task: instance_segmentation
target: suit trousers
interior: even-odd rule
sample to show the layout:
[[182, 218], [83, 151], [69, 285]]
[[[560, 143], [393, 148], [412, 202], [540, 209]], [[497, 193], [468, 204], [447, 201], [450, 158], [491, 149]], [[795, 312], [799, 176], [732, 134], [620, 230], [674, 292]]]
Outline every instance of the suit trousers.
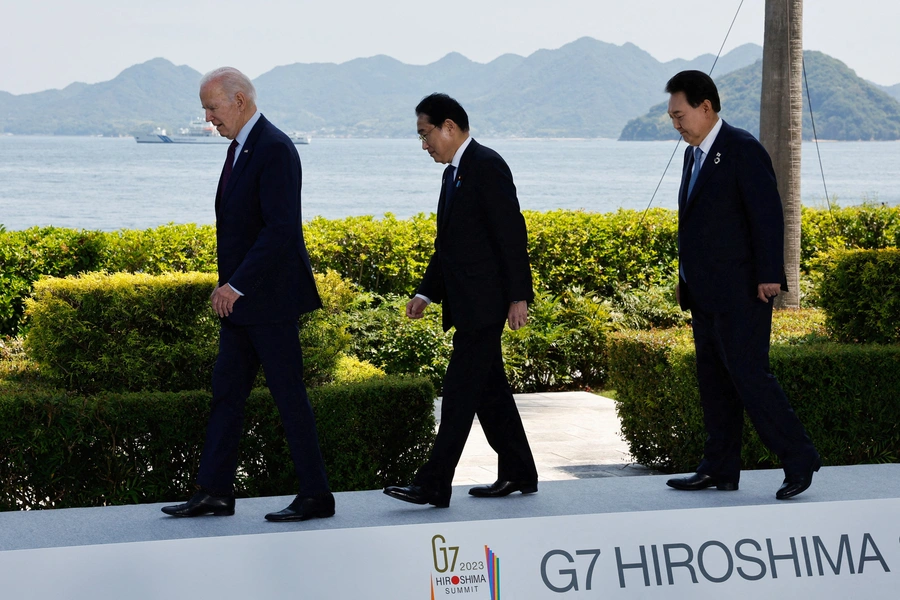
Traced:
[[746, 304], [731, 312], [712, 313], [692, 308], [692, 317], [699, 388], [707, 437], [703, 459], [696, 471], [726, 482], [738, 483], [741, 469], [741, 446], [745, 409], [761, 440], [780, 460], [787, 475], [803, 474], [818, 456], [813, 444], [791, 406], [783, 390], [770, 370], [768, 358], [772, 316], [772, 302], [765, 303], [754, 298], [747, 298]]
[[213, 375], [213, 396], [205, 443], [202, 451], [198, 482], [202, 488], [219, 495], [231, 492], [238, 461], [238, 448], [243, 426], [244, 408], [260, 366], [264, 369], [268, 387], [279, 411], [288, 445], [299, 482], [299, 495], [310, 496], [329, 491], [323, 460], [319, 445], [314, 416], [303, 381], [303, 362], [297, 323], [293, 321], [258, 325], [238, 326], [223, 319], [220, 331], [219, 352]]
[[446, 493], [450, 492], [452, 481], [475, 417], [477, 415], [487, 440], [498, 456], [498, 480], [537, 482], [537, 471], [522, 423], [503, 366], [500, 338], [505, 322], [499, 325], [472, 331], [456, 331], [453, 337], [453, 349], [444, 380], [439, 430], [429, 460], [417, 473], [414, 483]]

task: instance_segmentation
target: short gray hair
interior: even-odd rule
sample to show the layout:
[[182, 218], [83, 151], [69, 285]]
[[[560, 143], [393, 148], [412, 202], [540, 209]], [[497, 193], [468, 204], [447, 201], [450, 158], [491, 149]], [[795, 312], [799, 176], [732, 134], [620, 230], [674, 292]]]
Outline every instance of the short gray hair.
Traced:
[[233, 98], [238, 92], [242, 92], [255, 106], [256, 102], [256, 91], [254, 86], [250, 79], [237, 69], [230, 67], [220, 67], [209, 72], [202, 77], [200, 83], [201, 88], [213, 81], [219, 82], [223, 91], [229, 98]]

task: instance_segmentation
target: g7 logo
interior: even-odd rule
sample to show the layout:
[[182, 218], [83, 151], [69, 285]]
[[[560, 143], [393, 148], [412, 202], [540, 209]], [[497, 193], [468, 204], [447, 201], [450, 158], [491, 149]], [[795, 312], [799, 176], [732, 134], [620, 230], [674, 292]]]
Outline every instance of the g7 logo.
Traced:
[[[446, 543], [445, 538], [439, 534], [432, 537], [432, 546], [434, 567], [437, 572], [443, 573], [449, 570], [454, 572], [459, 548], [458, 546], [446, 547], [442, 545]], [[440, 547], [435, 543], [439, 541], [441, 545]], [[452, 552], [452, 559], [448, 556]]]

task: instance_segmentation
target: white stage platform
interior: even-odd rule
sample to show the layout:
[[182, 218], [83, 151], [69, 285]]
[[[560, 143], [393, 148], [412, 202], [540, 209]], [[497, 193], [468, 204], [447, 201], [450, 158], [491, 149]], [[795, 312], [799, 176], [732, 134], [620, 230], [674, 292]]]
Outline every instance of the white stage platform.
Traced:
[[0, 597], [13, 599], [302, 598], [333, 600], [369, 598], [416, 599], [447, 597], [516, 600], [561, 598], [900, 598], [900, 464], [822, 468], [809, 491], [789, 501], [774, 500], [783, 475], [780, 471], [743, 471], [740, 492], [680, 492], [665, 487], [666, 476], [614, 477], [542, 482], [536, 495], [479, 500], [466, 495], [466, 487], [455, 487], [450, 509], [412, 506], [386, 497], [378, 490], [337, 494], [337, 514], [330, 519], [284, 524], [266, 523], [263, 514], [285, 507], [292, 497], [238, 499], [235, 517], [168, 518], [154, 505], [0, 513]]

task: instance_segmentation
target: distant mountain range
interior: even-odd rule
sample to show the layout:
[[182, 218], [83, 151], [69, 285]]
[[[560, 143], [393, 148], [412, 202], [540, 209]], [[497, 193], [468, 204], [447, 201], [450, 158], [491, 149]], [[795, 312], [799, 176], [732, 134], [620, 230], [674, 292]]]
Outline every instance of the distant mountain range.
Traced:
[[886, 92], [896, 99], [900, 101], [900, 83], [890, 86], [883, 86], [876, 84], [872, 84], [879, 88]]
[[[282, 129], [304, 131], [316, 136], [363, 137], [413, 137], [415, 106], [422, 97], [434, 91], [445, 91], [460, 100], [469, 112], [473, 133], [478, 136], [565, 137], [619, 137], [625, 125], [667, 98], [663, 90], [667, 78], [681, 70], [690, 68], [708, 71], [716, 58], [710, 54], [662, 63], [631, 43], [618, 46], [585, 37], [555, 50], [540, 50], [527, 57], [506, 54], [486, 64], [476, 63], [455, 52], [426, 66], [407, 65], [384, 55], [341, 63], [295, 64], [277, 67], [255, 79], [262, 111]], [[112, 80], [96, 84], [74, 83], [63, 89], [19, 95], [0, 92], [0, 132], [17, 134], [130, 135], [148, 132], [159, 126], [173, 132], [201, 114], [196, 86], [202, 74], [187, 66], [178, 66], [159, 58], [128, 68]], [[748, 43], [719, 58], [714, 73], [717, 81], [727, 73], [750, 67], [761, 58], [762, 47]], [[888, 89], [900, 95], [900, 84]]]
[[[810, 95], [804, 82], [802, 139], [813, 139], [812, 121], [815, 120], [815, 132], [818, 139], [835, 140], [900, 140], [900, 102], [878, 86], [860, 78], [843, 63], [820, 52], [805, 51], [804, 59]], [[745, 129], [758, 136], [762, 66], [760, 61], [718, 78], [717, 83], [722, 104], [721, 116], [732, 125]], [[667, 103], [663, 102], [652, 107], [646, 114], [627, 123], [618, 139], [639, 141], [675, 139], [679, 137], [667, 115]], [[808, 97], [812, 100], [814, 118], [810, 118]]]

